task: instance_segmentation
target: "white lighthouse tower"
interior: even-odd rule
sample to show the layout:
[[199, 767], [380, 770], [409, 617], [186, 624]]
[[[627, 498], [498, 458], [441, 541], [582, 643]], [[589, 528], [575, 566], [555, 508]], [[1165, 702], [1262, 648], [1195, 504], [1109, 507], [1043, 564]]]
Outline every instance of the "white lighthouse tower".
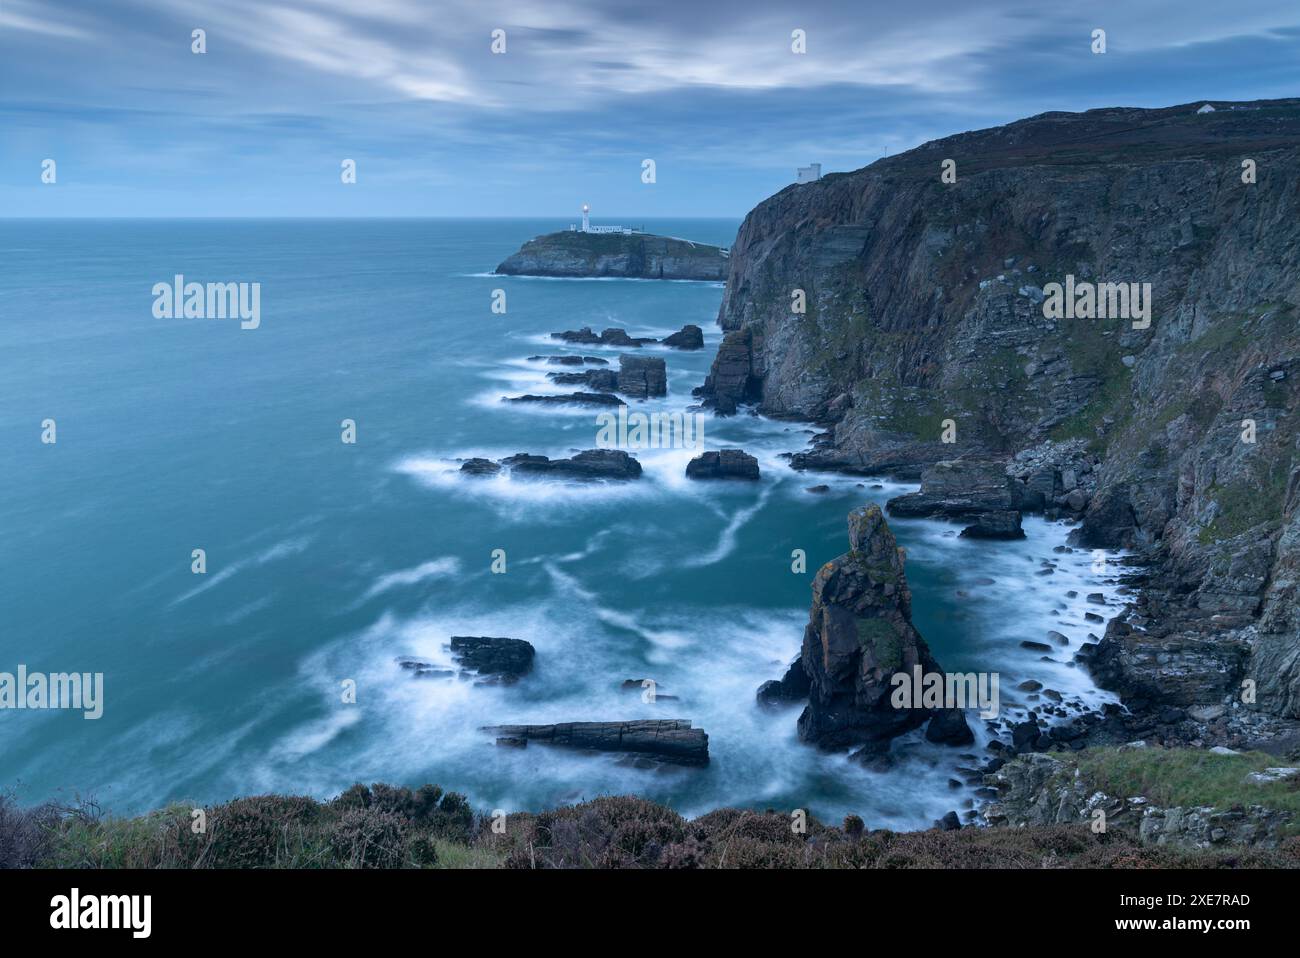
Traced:
[[590, 205], [585, 203], [582, 206], [582, 220], [581, 231], [585, 233], [590, 232], [589, 215]]

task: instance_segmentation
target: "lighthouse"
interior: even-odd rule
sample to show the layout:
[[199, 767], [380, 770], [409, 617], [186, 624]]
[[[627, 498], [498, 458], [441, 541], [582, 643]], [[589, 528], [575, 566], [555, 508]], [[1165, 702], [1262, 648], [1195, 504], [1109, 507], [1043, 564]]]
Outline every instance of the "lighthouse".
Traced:
[[582, 222], [581, 231], [585, 233], [590, 231], [589, 226], [589, 211], [590, 209], [589, 204], [584, 203], [581, 208], [582, 214]]

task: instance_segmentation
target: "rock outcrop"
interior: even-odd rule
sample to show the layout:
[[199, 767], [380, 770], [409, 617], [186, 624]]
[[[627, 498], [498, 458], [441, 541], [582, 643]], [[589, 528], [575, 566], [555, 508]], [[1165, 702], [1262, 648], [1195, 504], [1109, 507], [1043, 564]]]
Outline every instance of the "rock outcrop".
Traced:
[[580, 391], [566, 394], [527, 394], [515, 397], [504, 397], [503, 401], [512, 403], [542, 405], [574, 405], [608, 407], [623, 405], [623, 401], [613, 394]]
[[665, 362], [662, 358], [621, 355], [617, 378], [617, 391], [632, 398], [641, 398], [662, 397], [667, 395], [667, 379]]
[[543, 235], [529, 241], [496, 268], [497, 274], [563, 277], [618, 277], [652, 279], [707, 280], [719, 281], [726, 278], [728, 267], [728, 253], [719, 247], [676, 238], [642, 233], [590, 233], [569, 230]]
[[733, 479], [756, 481], [760, 478], [760, 468], [756, 458], [740, 449], [729, 448], [716, 451], [707, 451], [693, 458], [687, 465], [685, 473], [687, 478], [700, 480]]
[[[550, 333], [551, 338], [574, 344], [587, 345], [598, 345], [625, 348], [635, 348], [658, 342], [652, 337], [631, 337], [624, 328], [610, 327], [597, 334], [589, 327], [585, 326], [577, 330], [570, 330]], [[588, 362], [604, 362], [590, 357], [583, 357]]]
[[[558, 385], [583, 386], [599, 395], [603, 395], [616, 392], [632, 398], [640, 399], [667, 396], [667, 376], [665, 359], [657, 357], [649, 357], [621, 355], [619, 370], [603, 368], [585, 369], [578, 372], [550, 372], [546, 376]], [[609, 405], [602, 400], [590, 401], [583, 399], [584, 404]], [[574, 401], [571, 397], [575, 395], [586, 397], [591, 394], [584, 392], [564, 397], [564, 401]], [[519, 397], [519, 401], [530, 401], [528, 397]]]
[[1227, 845], [1276, 847], [1287, 834], [1292, 818], [1286, 811], [1261, 805], [1240, 804], [1235, 807], [1191, 806], [1161, 807], [1141, 796], [1113, 796], [1092, 786], [1073, 763], [1047, 754], [1029, 753], [1008, 762], [985, 779], [998, 795], [981, 813], [989, 825], [1017, 827], [1059, 824], [1089, 824], [1104, 820], [1106, 828], [1131, 833], [1144, 844], [1171, 845], [1199, 848]]
[[546, 456], [521, 453], [505, 458], [498, 463], [482, 458], [471, 459], [462, 464], [460, 472], [473, 476], [489, 476], [498, 474], [502, 468], [508, 469], [512, 476], [523, 478], [535, 477], [583, 480], [630, 480], [639, 478], [643, 472], [640, 463], [623, 450], [593, 449], [583, 451], [567, 459], [551, 459]]
[[704, 345], [703, 331], [698, 325], [688, 324], [683, 326], [681, 330], [666, 337], [661, 341], [662, 345], [672, 348], [683, 350], [695, 350], [702, 349]]
[[[1300, 99], [1228, 104], [1201, 115], [1195, 103], [1154, 110], [1120, 108], [1051, 114], [942, 139], [849, 173], [785, 189], [753, 209], [738, 232], [719, 319], [724, 338], [700, 396], [722, 414], [750, 404], [766, 415], [818, 422], [825, 432], [791, 465], [915, 477], [943, 462], [1001, 463], [1016, 485], [1010, 494], [994, 471], [972, 465], [970, 489], [932, 490], [890, 504], [899, 515], [1021, 511], [1082, 518], [1078, 546], [1135, 549], [1152, 569], [1141, 596], [1123, 617], [1133, 628], [1108, 632], [1095, 659], [1111, 688], [1142, 687], [1159, 703], [1160, 675], [1226, 667], [1198, 691], [1174, 682], [1175, 696], [1213, 695], [1252, 679], [1257, 693], [1248, 708], [1279, 718], [1300, 719], [1300, 372]], [[1054, 311], [1055, 285], [1097, 292], [1108, 304], [1097, 319]], [[942, 183], [939, 164], [949, 157], [957, 163], [957, 182]], [[1042, 461], [1038, 453], [1050, 443], [1071, 461]], [[791, 311], [794, 291], [803, 290], [806, 312]], [[1249, 158], [1259, 178], [1243, 178], [1243, 158]], [[1125, 312], [1118, 287], [1137, 294]]]
[[[808, 704], [798, 719], [799, 738], [827, 749], [857, 747], [859, 756], [866, 759], [886, 751], [892, 738], [924, 724], [935, 712], [923, 707], [896, 707], [891, 700], [893, 675], [901, 673], [910, 679], [917, 665], [924, 675], [940, 671], [927, 645], [911, 623], [911, 596], [904, 572], [903, 555], [878, 506], [872, 504], [851, 513], [848, 520], [850, 552], [825, 564], [815, 576], [810, 620], [805, 630], [800, 660], [808, 681]], [[939, 739], [970, 741], [957, 733], [956, 724], [966, 725], [959, 711], [936, 730]]]
[[580, 750], [629, 753], [657, 762], [690, 766], [706, 766], [709, 761], [707, 734], [701, 729], [693, 728], [690, 720], [665, 719], [619, 722], [575, 722], [546, 725], [508, 725], [489, 727], [484, 730], [497, 736], [498, 744], [516, 746], [535, 743]]
[[450, 679], [458, 676], [463, 679], [473, 679], [480, 685], [511, 685], [531, 671], [535, 656], [535, 648], [525, 640], [501, 637], [452, 636], [447, 648], [462, 668], [458, 670], [443, 668], [431, 663], [409, 658], [398, 659], [398, 665], [420, 679]]
[[525, 640], [502, 637], [487, 637], [453, 636], [450, 640], [450, 652], [466, 668], [492, 681], [509, 684], [531, 671], [535, 656], [535, 648]]
[[1021, 495], [1016, 483], [1007, 473], [1005, 462], [958, 459], [941, 461], [928, 466], [922, 472], [920, 491], [889, 500], [887, 507], [891, 514], [910, 517], [924, 516], [969, 517], [981, 514], [1017, 511], [1021, 505]]

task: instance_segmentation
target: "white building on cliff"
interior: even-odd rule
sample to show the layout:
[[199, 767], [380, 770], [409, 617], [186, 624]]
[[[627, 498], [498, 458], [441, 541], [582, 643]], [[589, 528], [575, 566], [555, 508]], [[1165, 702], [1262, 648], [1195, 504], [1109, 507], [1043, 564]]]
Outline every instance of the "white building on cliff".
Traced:
[[581, 209], [582, 215], [581, 225], [575, 224], [570, 224], [570, 231], [576, 231], [595, 234], [622, 234], [627, 235], [642, 232], [644, 228], [634, 227], [627, 227], [619, 225], [599, 226], [591, 226], [589, 219], [590, 205], [584, 203]]
[[818, 181], [821, 177], [821, 163], [813, 163], [806, 167], [798, 167], [796, 184], [803, 184]]

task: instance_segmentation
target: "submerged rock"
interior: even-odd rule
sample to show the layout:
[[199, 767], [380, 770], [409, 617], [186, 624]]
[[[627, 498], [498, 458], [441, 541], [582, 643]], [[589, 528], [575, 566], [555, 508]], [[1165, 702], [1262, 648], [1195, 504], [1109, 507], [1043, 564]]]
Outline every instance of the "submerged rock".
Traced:
[[483, 730], [502, 738], [580, 750], [634, 753], [668, 763], [689, 766], [705, 766], [709, 762], [707, 734], [701, 729], [692, 728], [691, 720], [675, 719], [618, 722], [575, 722], [546, 725], [511, 725], [488, 727]]
[[755, 481], [761, 477], [757, 459], [740, 449], [724, 449], [719, 451], [709, 451], [693, 458], [687, 465], [685, 474], [688, 479], [735, 479]]
[[505, 397], [503, 401], [514, 403], [525, 403], [547, 405], [577, 405], [600, 406], [616, 406], [623, 405], [623, 401], [613, 394], [605, 393], [590, 393], [581, 391], [567, 394], [549, 394], [545, 395], [529, 394], [517, 397]]

